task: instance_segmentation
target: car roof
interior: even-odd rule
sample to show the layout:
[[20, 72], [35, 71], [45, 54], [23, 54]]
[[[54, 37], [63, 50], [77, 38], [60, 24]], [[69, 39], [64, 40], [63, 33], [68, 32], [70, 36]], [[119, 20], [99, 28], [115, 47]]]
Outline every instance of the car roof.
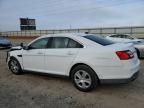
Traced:
[[85, 38], [80, 38], [83, 36], [92, 35], [94, 34], [80, 33], [58, 33], [56, 34], [50, 34], [41, 36], [37, 38], [29, 43], [30, 44], [35, 41], [39, 39], [50, 37], [69, 37], [73, 39], [75, 39], [81, 43], [87, 44], [88, 43], [92, 43], [88, 41], [90, 40], [85, 40]]
[[50, 34], [42, 36], [40, 36], [40, 38], [49, 37], [58, 37], [56, 36], [60, 37], [64, 37], [62, 36], [67, 37], [72, 37], [81, 36], [79, 37], [89, 35], [91, 34], [81, 33], [58, 33], [56, 34]]

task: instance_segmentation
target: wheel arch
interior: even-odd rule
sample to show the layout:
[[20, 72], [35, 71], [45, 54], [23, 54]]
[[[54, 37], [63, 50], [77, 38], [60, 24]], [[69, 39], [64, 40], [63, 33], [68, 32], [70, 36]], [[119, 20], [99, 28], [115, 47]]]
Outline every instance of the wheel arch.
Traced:
[[11, 59], [13, 59], [17, 60], [21, 68], [23, 68], [21, 63], [20, 62], [16, 57], [12, 56], [10, 56], [8, 63], [9, 63]]
[[98, 75], [91, 66], [88, 65], [84, 63], [77, 63], [73, 65], [72, 66], [70, 69], [69, 73], [69, 77], [71, 80], [72, 71], [74, 68], [80, 65], [85, 65], [89, 67], [89, 68], [93, 70], [98, 78], [98, 82], [99, 80], [99, 79]]
[[18, 62], [18, 59], [16, 57], [12, 56], [11, 55], [9, 60], [14, 59], [16, 59]]

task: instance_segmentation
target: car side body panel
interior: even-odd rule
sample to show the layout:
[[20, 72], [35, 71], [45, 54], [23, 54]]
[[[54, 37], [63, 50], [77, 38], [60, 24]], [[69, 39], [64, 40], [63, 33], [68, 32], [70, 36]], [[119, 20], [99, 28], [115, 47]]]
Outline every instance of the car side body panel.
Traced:
[[[131, 78], [133, 74], [140, 70], [139, 69], [140, 62], [138, 59], [134, 49], [133, 46], [124, 44], [115, 44], [104, 46], [101, 45], [79, 36], [75, 35], [59, 34], [62, 36], [69, 37], [83, 44], [85, 46], [82, 48], [72, 48], [48, 49], [44, 49], [40, 51], [44, 53], [42, 55], [38, 55], [39, 51], [38, 49], [38, 52], [34, 52], [34, 50], [28, 50], [31, 52], [31, 56], [27, 56], [25, 53], [26, 51], [24, 49], [12, 51], [10, 52], [10, 56], [14, 56], [19, 62], [20, 63], [23, 70], [27, 70], [39, 72], [63, 75], [69, 76], [71, 70], [73, 66], [80, 63], [85, 64], [92, 68], [95, 72], [100, 80], [115, 79], [124, 79]], [[129, 50], [133, 52], [134, 54], [134, 58], [127, 60], [120, 60], [116, 54], [116, 51], [122, 51], [124, 50]], [[48, 37], [47, 36], [43, 36], [35, 40], [41, 39], [40, 38]], [[17, 56], [22, 54], [22, 57]], [[47, 35], [49, 37], [53, 35]], [[34, 39], [31, 43], [35, 41]], [[60, 36], [58, 35], [54, 35], [55, 36]]]

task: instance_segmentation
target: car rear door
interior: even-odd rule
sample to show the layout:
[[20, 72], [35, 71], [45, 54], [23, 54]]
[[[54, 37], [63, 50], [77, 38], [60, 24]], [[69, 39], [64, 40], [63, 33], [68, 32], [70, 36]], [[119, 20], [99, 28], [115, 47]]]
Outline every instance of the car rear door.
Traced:
[[68, 68], [76, 56], [80, 48], [81, 47], [82, 47], [79, 43], [69, 38], [65, 37], [53, 37], [50, 48], [46, 49], [45, 56], [45, 68], [47, 73], [57, 74], [62, 75], [66, 75], [69, 73], [66, 73]]

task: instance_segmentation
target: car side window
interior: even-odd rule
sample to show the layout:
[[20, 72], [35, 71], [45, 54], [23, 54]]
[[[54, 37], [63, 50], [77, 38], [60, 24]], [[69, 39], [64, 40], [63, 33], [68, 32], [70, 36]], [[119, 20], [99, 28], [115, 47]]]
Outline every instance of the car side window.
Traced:
[[113, 35], [110, 37], [116, 38], [120, 38], [120, 36], [118, 35]]
[[82, 47], [84, 46], [79, 43], [71, 39], [70, 38], [68, 44], [67, 48], [84, 48]]
[[122, 35], [117, 35], [117, 38], [123, 38]]
[[51, 48], [67, 48], [68, 40], [68, 38], [64, 37], [53, 37], [51, 45]]
[[118, 38], [116, 37], [118, 36], [114, 35], [109, 36], [111, 37]]
[[126, 38], [126, 35], [121, 35], [121, 38]]
[[125, 35], [125, 38], [130, 39], [131, 39], [131, 37], [127, 35]]
[[42, 49], [47, 48], [49, 38], [44, 38], [40, 39], [36, 41], [29, 46], [30, 49]]
[[128, 39], [132, 39], [134, 38], [128, 35], [126, 35], [126, 38]]
[[53, 37], [52, 42], [50, 48], [83, 48], [83, 45], [80, 44], [72, 39], [65, 37]]
[[121, 38], [127, 38], [127, 35], [121, 35]]

